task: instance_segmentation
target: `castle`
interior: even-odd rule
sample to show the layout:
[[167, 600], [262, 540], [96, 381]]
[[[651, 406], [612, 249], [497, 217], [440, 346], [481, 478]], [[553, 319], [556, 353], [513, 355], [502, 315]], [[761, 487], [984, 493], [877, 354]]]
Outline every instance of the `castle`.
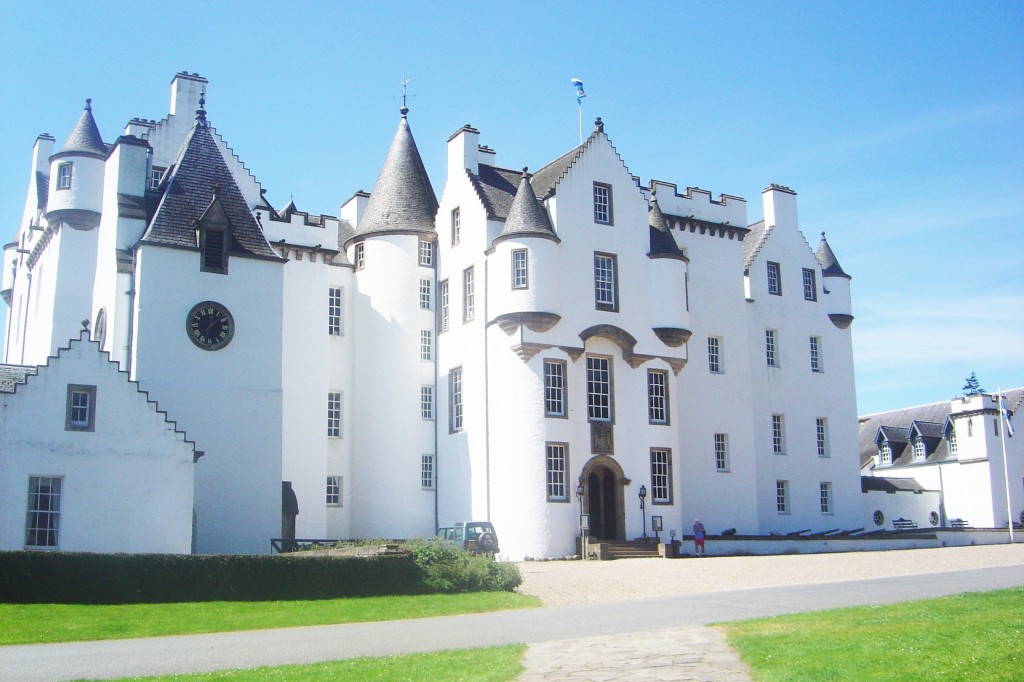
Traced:
[[[341, 205], [338, 217], [270, 206], [258, 181], [213, 127], [205, 105], [206, 79], [183, 71], [173, 77], [167, 118], [131, 120], [113, 143], [104, 141], [88, 104], [64, 143], [42, 134], [33, 147], [25, 212], [14, 239], [4, 246], [1, 293], [6, 304], [1, 416], [8, 434], [0, 492], [10, 513], [0, 547], [265, 554], [271, 538], [400, 538], [432, 535], [437, 527], [461, 520], [492, 520], [506, 558], [571, 556], [586, 513], [593, 538], [623, 539], [649, 534], [655, 517], [665, 532], [687, 532], [698, 515], [713, 533], [729, 528], [754, 535], [863, 526], [852, 350], [850, 281], [823, 236], [813, 249], [798, 228], [795, 191], [773, 184], [762, 192], [763, 220], [749, 225], [745, 200], [654, 180], [643, 185], [622, 161], [599, 119], [584, 143], [533, 170], [503, 168], [472, 126], [458, 128], [447, 142], [447, 178], [438, 198], [421, 160], [405, 107], [371, 193], [357, 192]], [[132, 521], [128, 512], [75, 532], [86, 498], [99, 515], [113, 486], [149, 512]], [[144, 545], [111, 527], [133, 524], [164, 540]], [[52, 434], [45, 467], [33, 451]], [[56, 403], [46, 419], [28, 403]], [[148, 468], [134, 454], [153, 452]]]

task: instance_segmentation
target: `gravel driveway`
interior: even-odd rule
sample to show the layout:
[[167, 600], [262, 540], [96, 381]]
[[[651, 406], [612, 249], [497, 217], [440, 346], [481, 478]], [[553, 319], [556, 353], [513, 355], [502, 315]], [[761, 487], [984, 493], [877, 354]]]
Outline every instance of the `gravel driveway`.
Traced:
[[792, 555], [720, 557], [669, 559], [630, 559], [610, 561], [533, 561], [518, 563], [523, 579], [519, 592], [541, 598], [546, 606], [553, 606], [628, 600], [652, 597], [695, 594], [751, 588], [868, 579], [999, 566], [1020, 566], [1024, 572], [1024, 544], [945, 548]]

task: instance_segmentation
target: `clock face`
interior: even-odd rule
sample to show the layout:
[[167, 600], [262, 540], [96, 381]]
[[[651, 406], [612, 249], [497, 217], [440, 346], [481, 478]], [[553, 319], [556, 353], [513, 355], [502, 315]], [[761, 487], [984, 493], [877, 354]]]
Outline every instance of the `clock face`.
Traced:
[[191, 341], [200, 348], [206, 350], [219, 350], [229, 344], [234, 334], [234, 321], [228, 309], [217, 302], [207, 301], [198, 304], [191, 309], [186, 321], [186, 330]]

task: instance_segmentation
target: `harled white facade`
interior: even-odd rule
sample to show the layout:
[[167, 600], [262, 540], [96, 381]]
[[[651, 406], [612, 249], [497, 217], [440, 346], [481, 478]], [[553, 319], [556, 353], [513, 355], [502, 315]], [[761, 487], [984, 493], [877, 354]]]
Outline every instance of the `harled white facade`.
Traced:
[[[799, 230], [795, 192], [773, 184], [762, 194], [763, 221], [749, 226], [745, 200], [657, 181], [642, 185], [626, 166], [599, 123], [584, 144], [532, 173], [500, 167], [476, 130], [466, 125], [449, 138], [447, 177], [436, 199], [404, 113], [373, 192], [355, 194], [335, 217], [269, 206], [257, 181], [205, 119], [205, 78], [183, 72], [173, 79], [170, 114], [160, 121], [133, 119], [115, 144], [101, 142], [89, 109], [62, 148], [42, 136], [34, 149], [25, 218], [4, 253], [2, 294], [8, 305], [3, 363], [41, 365], [88, 321], [101, 348], [176, 417], [200, 452], [194, 482], [195, 552], [267, 552], [271, 538], [412, 537], [456, 521], [491, 519], [507, 558], [573, 555], [583, 507], [595, 538], [628, 539], [651, 533], [652, 516], [682, 536], [699, 515], [713, 534], [733, 527], [741, 535], [854, 528], [861, 519], [848, 279], [824, 240], [813, 250]], [[71, 163], [70, 187], [58, 188], [62, 166]]]

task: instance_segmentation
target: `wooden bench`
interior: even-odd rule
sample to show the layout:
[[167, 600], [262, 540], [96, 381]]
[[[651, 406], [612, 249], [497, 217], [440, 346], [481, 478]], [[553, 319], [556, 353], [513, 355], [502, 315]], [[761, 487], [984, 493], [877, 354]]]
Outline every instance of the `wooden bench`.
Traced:
[[918, 525], [911, 520], [901, 518], [899, 519], [894, 519], [892, 522], [896, 530], [906, 530], [917, 529]]
[[969, 522], [965, 520], [961, 519], [955, 519], [950, 522], [952, 527], [958, 529], [969, 528], [970, 526]]

